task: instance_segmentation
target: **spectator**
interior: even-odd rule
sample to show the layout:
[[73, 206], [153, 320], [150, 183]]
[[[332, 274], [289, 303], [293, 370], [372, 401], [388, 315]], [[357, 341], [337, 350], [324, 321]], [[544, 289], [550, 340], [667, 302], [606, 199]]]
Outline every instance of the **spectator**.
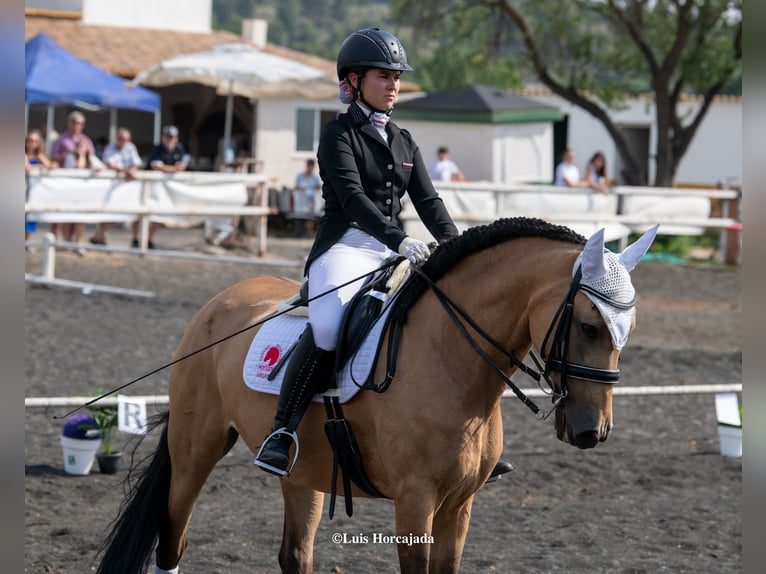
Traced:
[[465, 178], [455, 162], [449, 158], [449, 151], [447, 147], [443, 146], [438, 148], [437, 153], [437, 158], [431, 161], [428, 167], [428, 173], [433, 181], [465, 181]]
[[[25, 139], [25, 174], [28, 176], [32, 168], [39, 167], [48, 168], [55, 167], [55, 164], [46, 156], [41, 134], [39, 130], [32, 130], [27, 135]], [[25, 216], [25, 241], [29, 239], [31, 234], [37, 231], [37, 223], [32, 221], [26, 221], [26, 213]]]
[[315, 167], [316, 163], [314, 159], [307, 159], [305, 170], [296, 176], [293, 211], [295, 220], [295, 236], [300, 237], [304, 236], [306, 231], [313, 234], [314, 228], [314, 219], [317, 213], [316, 204], [320, 191], [322, 183], [319, 177], [315, 172]]
[[[95, 171], [101, 170], [106, 167], [98, 158], [92, 150], [92, 144], [88, 146], [89, 140], [82, 138], [77, 141], [74, 156], [74, 165], [69, 166], [76, 169], [87, 169]], [[64, 223], [60, 224], [64, 241], [81, 244], [84, 235], [85, 227], [85, 223]], [[74, 250], [78, 255], [85, 256], [85, 251], [81, 248]], [[68, 162], [71, 155], [72, 154], [67, 154]]]
[[[148, 159], [146, 168], [167, 173], [174, 173], [186, 170], [190, 160], [184, 146], [179, 141], [179, 132], [177, 126], [169, 125], [162, 128], [161, 143], [153, 148]], [[153, 239], [161, 223], [152, 221], [149, 228], [148, 249], [155, 249]], [[133, 236], [131, 245], [134, 249], [139, 247], [139, 220], [133, 222], [132, 227]]]
[[68, 168], [74, 168], [77, 161], [76, 149], [79, 142], [84, 141], [88, 149], [89, 155], [95, 157], [95, 148], [93, 143], [89, 137], [84, 134], [85, 118], [81, 112], [74, 111], [69, 114], [67, 122], [67, 131], [60, 135], [54, 142], [51, 148], [51, 159], [59, 165]]
[[[117, 130], [116, 143], [107, 145], [103, 153], [103, 161], [106, 167], [117, 172], [118, 176], [122, 176], [128, 181], [136, 179], [136, 173], [141, 167], [142, 163], [136, 147], [132, 142], [132, 136], [130, 130], [124, 127]], [[99, 224], [95, 233], [90, 239], [91, 243], [97, 245], [106, 245], [106, 233], [114, 224], [111, 222], [103, 222]]]
[[602, 152], [597, 151], [591, 158], [586, 167], [584, 179], [592, 189], [600, 191], [603, 194], [607, 195], [609, 191], [608, 188], [608, 179], [605, 156]]
[[562, 155], [562, 161], [557, 166], [555, 170], [555, 176], [554, 185], [566, 187], [581, 187], [588, 186], [587, 182], [581, 179], [579, 170], [574, 163], [575, 159], [575, 152], [570, 149], [566, 149]]
[[40, 167], [49, 168], [56, 167], [56, 164], [49, 159], [45, 153], [44, 148], [44, 144], [40, 130], [31, 130], [27, 135], [25, 139], [25, 169], [27, 174], [32, 167]]

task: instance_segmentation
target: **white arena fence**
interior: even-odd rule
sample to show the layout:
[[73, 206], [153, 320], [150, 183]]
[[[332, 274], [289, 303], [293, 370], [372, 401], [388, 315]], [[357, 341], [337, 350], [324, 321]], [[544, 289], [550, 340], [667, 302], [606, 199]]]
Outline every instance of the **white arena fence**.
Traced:
[[[741, 224], [739, 209], [740, 191], [728, 189], [692, 189], [620, 186], [612, 187], [608, 196], [587, 188], [569, 188], [557, 186], [517, 183], [457, 182], [437, 182], [436, 187], [446, 206], [461, 231], [472, 226], [490, 223], [500, 218], [521, 216], [536, 217], [569, 227], [587, 238], [603, 226], [606, 241], [618, 241], [622, 250], [626, 247], [629, 233], [641, 233], [656, 223], [661, 223], [658, 233], [662, 235], [701, 235], [709, 228], [721, 230], [720, 247], [723, 254], [732, 229], [738, 235]], [[403, 212], [407, 233], [424, 240], [431, 238], [410, 204], [406, 204]], [[713, 200], [721, 200], [722, 217], [711, 217]]]
[[114, 222], [129, 222], [138, 219], [140, 223], [139, 250], [146, 252], [148, 245], [148, 228], [151, 221], [169, 224], [193, 224], [207, 221], [212, 217], [247, 217], [246, 222], [257, 222], [251, 229], [258, 237], [258, 254], [262, 256], [266, 254], [267, 217], [277, 212], [269, 206], [266, 185], [269, 178], [263, 174], [203, 172], [181, 172], [170, 174], [154, 171], [137, 171], [135, 180], [128, 181], [120, 177], [113, 170], [51, 169], [36, 168], [29, 174], [25, 210], [29, 221], [50, 223], [75, 221], [85, 223]]
[[[726, 384], [711, 384], [664, 386], [639, 386], [635, 387], [627, 386], [615, 386], [613, 390], [615, 396], [659, 396], [742, 392], [742, 383], [728, 383]], [[76, 407], [82, 405], [94, 397], [25, 397], [25, 408], [31, 409], [40, 408], [67, 407]], [[146, 405], [163, 406], [168, 405], [168, 395], [147, 395], [145, 396], [130, 396], [129, 398], [145, 401]], [[547, 396], [540, 388], [528, 388], [521, 391], [530, 398], [543, 398]], [[100, 400], [97, 404], [115, 406], [119, 403], [117, 397], [111, 396]], [[503, 398], [516, 398], [512, 391], [508, 390], [503, 394]]]

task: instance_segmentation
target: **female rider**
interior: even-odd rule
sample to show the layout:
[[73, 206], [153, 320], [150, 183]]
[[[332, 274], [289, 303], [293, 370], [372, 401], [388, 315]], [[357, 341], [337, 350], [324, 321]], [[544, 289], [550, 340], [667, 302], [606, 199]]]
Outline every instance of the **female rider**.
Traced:
[[[326, 125], [319, 141], [318, 159], [325, 210], [306, 264], [310, 299], [350, 280], [380, 267], [387, 258], [398, 253], [415, 265], [421, 265], [430, 254], [427, 244], [406, 235], [399, 217], [402, 196], [406, 192], [423, 223], [439, 242], [458, 236], [458, 231], [430, 179], [420, 152], [410, 133], [389, 121], [399, 90], [402, 71], [410, 71], [403, 45], [394, 35], [375, 27], [353, 32], [341, 45], [337, 59], [341, 101], [350, 104], [346, 113]], [[310, 303], [308, 323], [288, 362], [272, 431], [259, 451], [255, 464], [274, 475], [287, 476], [291, 438], [319, 383], [331, 376], [335, 362], [336, 342], [345, 307], [364, 282], [360, 279]], [[502, 463], [493, 475], [511, 470], [510, 464]]]

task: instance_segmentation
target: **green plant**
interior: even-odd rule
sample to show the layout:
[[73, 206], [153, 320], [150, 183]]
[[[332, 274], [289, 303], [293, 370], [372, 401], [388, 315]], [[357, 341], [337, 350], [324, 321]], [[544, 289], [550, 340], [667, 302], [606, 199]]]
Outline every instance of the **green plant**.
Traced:
[[118, 410], [117, 406], [107, 405], [101, 406], [90, 406], [89, 410], [100, 427], [103, 452], [108, 455], [112, 454], [112, 444], [113, 432], [118, 423]]

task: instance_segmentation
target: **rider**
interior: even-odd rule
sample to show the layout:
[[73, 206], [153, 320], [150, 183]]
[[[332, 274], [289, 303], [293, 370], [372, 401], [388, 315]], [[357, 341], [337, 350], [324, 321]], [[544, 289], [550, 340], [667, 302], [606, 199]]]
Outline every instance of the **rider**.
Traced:
[[[379, 267], [390, 257], [398, 253], [415, 265], [421, 265], [430, 254], [428, 246], [420, 240], [407, 236], [398, 218], [403, 194], [407, 191], [412, 204], [427, 228], [437, 240], [442, 241], [458, 236], [458, 231], [430, 179], [422, 156], [410, 133], [389, 121], [399, 89], [402, 72], [410, 70], [403, 45], [395, 36], [376, 27], [353, 32], [341, 45], [337, 59], [341, 102], [349, 104], [348, 111], [326, 125], [320, 138], [318, 156], [325, 208], [306, 266], [310, 299]], [[287, 364], [272, 431], [260, 449], [254, 464], [270, 473], [287, 477], [291, 438], [319, 384], [333, 376], [336, 344], [344, 309], [363, 283], [362, 279], [310, 302], [308, 323]], [[493, 477], [513, 469], [506, 463], [498, 463]]]

